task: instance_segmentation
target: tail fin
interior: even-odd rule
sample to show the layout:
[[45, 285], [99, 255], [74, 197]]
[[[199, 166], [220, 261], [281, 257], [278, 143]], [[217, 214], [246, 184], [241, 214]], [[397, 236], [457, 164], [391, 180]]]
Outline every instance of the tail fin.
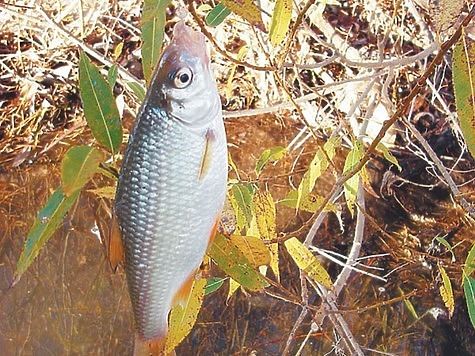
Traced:
[[134, 356], [165, 356], [165, 347], [166, 337], [149, 340], [142, 340], [136, 333], [134, 343]]

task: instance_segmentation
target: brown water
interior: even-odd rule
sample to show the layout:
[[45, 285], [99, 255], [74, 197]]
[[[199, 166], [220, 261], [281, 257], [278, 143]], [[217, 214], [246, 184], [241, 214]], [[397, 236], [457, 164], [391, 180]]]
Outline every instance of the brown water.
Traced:
[[[12, 275], [27, 232], [38, 210], [59, 183], [58, 166], [45, 160], [20, 168], [10, 168], [0, 175], [0, 355], [128, 355], [132, 353], [133, 328], [125, 279], [122, 270], [114, 275], [106, 262], [98, 227], [102, 223], [99, 202], [88, 194], [83, 194], [62, 225], [18, 284], [11, 288]], [[463, 214], [453, 206], [444, 190], [428, 191], [412, 186], [394, 187], [394, 193], [402, 204], [390, 197], [385, 200], [367, 195], [367, 211], [389, 235], [382, 234], [373, 224], [367, 224], [362, 255], [389, 252], [389, 256], [368, 259], [367, 264], [384, 268], [386, 273], [398, 267], [386, 283], [354, 273], [339, 301], [345, 319], [361, 346], [397, 354], [473, 354], [475, 336], [468, 320], [458, 281], [461, 260], [446, 267], [456, 289], [456, 312], [451, 321], [445, 315], [437, 320], [426, 312], [433, 307], [443, 308], [436, 283], [437, 271], [433, 264], [439, 260], [447, 262], [450, 256], [438, 252], [426, 253], [433, 236], [448, 234], [451, 244], [461, 241], [461, 248], [467, 249], [475, 239], [474, 232], [464, 223]], [[282, 352], [289, 333], [300, 312], [300, 307], [259, 292], [248, 296], [239, 291], [226, 305], [227, 284], [218, 291], [206, 298], [194, 330], [177, 351], [178, 355], [240, 354], [277, 355]], [[287, 143], [296, 125], [289, 121], [269, 117], [227, 122], [228, 135], [233, 146], [230, 150], [239, 168], [250, 173], [254, 163], [263, 148]], [[346, 230], [342, 233], [337, 218], [331, 214], [322, 226], [314, 243], [320, 247], [347, 254], [354, 228], [348, 215], [343, 214]], [[328, 321], [323, 330], [312, 334], [302, 351], [304, 355], [322, 354], [333, 349], [335, 337]], [[281, 198], [289, 188], [288, 178], [274, 178], [275, 174], [289, 171], [292, 158], [265, 172], [268, 186], [275, 198]], [[294, 265], [281, 248], [282, 285], [293, 294], [300, 296], [300, 282]], [[286, 208], [278, 208], [279, 230], [291, 231], [298, 228], [310, 216], [296, 213]], [[411, 291], [419, 293], [410, 299], [420, 318], [415, 320], [402, 301], [383, 303]], [[310, 327], [311, 320], [308, 316], [297, 331], [293, 354], [304, 339]], [[375, 183], [381, 180], [382, 166], [374, 165], [370, 170]], [[331, 186], [333, 180], [330, 175], [318, 188], [323, 195]], [[312, 147], [308, 147], [301, 167], [311, 158]], [[426, 219], [417, 223], [409, 219], [410, 213]], [[340, 269], [331, 264], [328, 268], [334, 277]], [[318, 306], [319, 300], [311, 293], [310, 302]], [[356, 313], [356, 307], [369, 307], [367, 311]], [[219, 270], [212, 268], [211, 275], [220, 275]]]

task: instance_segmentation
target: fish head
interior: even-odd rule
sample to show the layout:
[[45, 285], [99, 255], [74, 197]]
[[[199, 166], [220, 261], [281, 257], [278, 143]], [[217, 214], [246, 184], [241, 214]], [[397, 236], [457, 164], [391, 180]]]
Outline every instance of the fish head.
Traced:
[[210, 66], [210, 58], [208, 54], [204, 35], [192, 29], [181, 20], [175, 25], [171, 42], [163, 52], [151, 85], [150, 99], [163, 109], [171, 116], [187, 126], [198, 128], [206, 126], [221, 110], [221, 105], [215, 81]]

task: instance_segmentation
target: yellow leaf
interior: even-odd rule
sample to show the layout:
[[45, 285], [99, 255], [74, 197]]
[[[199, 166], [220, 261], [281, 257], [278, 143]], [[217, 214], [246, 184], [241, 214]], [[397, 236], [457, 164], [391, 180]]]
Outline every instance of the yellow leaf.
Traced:
[[[358, 188], [361, 171], [349, 178], [344, 185], [344, 193], [348, 208], [352, 216], [354, 215], [354, 208], [356, 201], [356, 196]], [[348, 154], [346, 158], [343, 172], [345, 173], [351, 170], [354, 166], [358, 164], [362, 157], [364, 152], [363, 145], [361, 141], [355, 141], [353, 144], [353, 148]]]
[[270, 266], [278, 282], [279, 281], [280, 282], [279, 258], [278, 249], [278, 243], [273, 243], [269, 245], [270, 251], [270, 255], [271, 259], [270, 262]]
[[299, 268], [306, 273], [308, 277], [330, 289], [333, 288], [333, 284], [331, 278], [326, 270], [322, 267], [320, 263], [313, 254], [309, 251], [307, 247], [300, 242], [297, 238], [293, 237], [284, 243], [287, 250]]
[[298, 188], [297, 205], [297, 209], [300, 207], [301, 203], [306, 197], [307, 195], [311, 193], [315, 186], [316, 181], [328, 168], [330, 164], [327, 158], [327, 155], [330, 160], [335, 156], [335, 148], [339, 145], [340, 141], [339, 137], [330, 138], [324, 145], [323, 150], [319, 147], [307, 171], [304, 175], [300, 183]]
[[253, 25], [262, 30], [265, 30], [264, 25], [262, 21], [260, 9], [258, 8], [252, 0], [222, 0], [221, 3], [231, 10], [231, 11], [240, 16], [248, 21]]
[[96, 195], [101, 198], [114, 199], [116, 192], [116, 187], [115, 185], [113, 186], [106, 186], [94, 189], [91, 189], [87, 190], [87, 191]]
[[377, 150], [381, 152], [386, 160], [392, 163], [397, 167], [399, 171], [402, 171], [402, 169], [397, 159], [389, 150], [384, 144], [380, 142], [376, 147]]
[[122, 53], [124, 45], [124, 42], [122, 41], [116, 46], [113, 52], [113, 57], [116, 62], [118, 58], [119, 58]]
[[274, 9], [271, 21], [270, 32], [270, 39], [273, 46], [279, 45], [284, 39], [288, 30], [292, 14], [292, 10], [293, 0], [277, 0]]
[[444, 268], [439, 263], [438, 267], [442, 278], [442, 284], [439, 288], [442, 299], [449, 312], [449, 315], [451, 318], [454, 312], [455, 305], [453, 292], [451, 282]]
[[[271, 194], [268, 192], [257, 191], [254, 196], [253, 201], [253, 208], [256, 218], [256, 222], [260, 237], [269, 240], [276, 238], [276, 210], [274, 201]], [[280, 279], [280, 274], [278, 265], [279, 263], [278, 249], [277, 244], [273, 244], [270, 246], [271, 255], [270, 266], [278, 281]]]
[[170, 327], [166, 342], [166, 354], [167, 354], [174, 350], [185, 338], [191, 331], [195, 323], [203, 301], [207, 281], [204, 277], [193, 282], [193, 286], [185, 305], [176, 305], [171, 311], [169, 319], [169, 323]]
[[[312, 212], [313, 214], [316, 210], [320, 208], [325, 198], [317, 194], [309, 194], [303, 197], [300, 202], [300, 206], [298, 207], [297, 204], [298, 195], [298, 191], [294, 190], [291, 190], [284, 199], [280, 200], [279, 203], [291, 208], [299, 208], [304, 211]], [[328, 203], [323, 210], [326, 212], [337, 212], [337, 207], [332, 203]]]
[[229, 300], [232, 296], [237, 290], [240, 286], [240, 284], [233, 279], [231, 278], [229, 278], [230, 283], [229, 284], [229, 289], [226, 302], [228, 303]]
[[[227, 99], [229, 100], [232, 96], [233, 89], [232, 84], [232, 82], [234, 78], [235, 72], [237, 65], [233, 64], [231, 67], [227, 82], [225, 94]], [[243, 45], [238, 52], [237, 56], [237, 60], [241, 60], [246, 56], [248, 49], [247, 45]]]
[[262, 240], [256, 237], [248, 236], [244, 236], [232, 235], [230, 238], [231, 242], [238, 247], [238, 248], [247, 258], [251, 264], [252, 267], [256, 268], [263, 265], [269, 265], [271, 258], [269, 250]]

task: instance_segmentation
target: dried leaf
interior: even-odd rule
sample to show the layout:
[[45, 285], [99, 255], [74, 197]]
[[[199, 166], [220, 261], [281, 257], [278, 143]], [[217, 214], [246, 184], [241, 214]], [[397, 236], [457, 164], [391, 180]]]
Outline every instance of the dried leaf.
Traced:
[[64, 195], [62, 189], [58, 188], [49, 198], [46, 204], [40, 211], [34, 223], [29, 232], [22, 252], [17, 263], [13, 284], [16, 284], [37, 256], [42, 248], [60, 225], [64, 217], [79, 196], [80, 190], [77, 190], [68, 197]]
[[147, 83], [150, 82], [154, 69], [158, 62], [163, 42], [164, 32], [166, 20], [166, 9], [171, 2], [171, 0], [145, 0], [143, 5], [142, 22], [142, 39], [143, 43], [141, 48], [143, 72]]
[[256, 163], [255, 171], [257, 176], [259, 176], [264, 168], [269, 162], [273, 163], [279, 160], [285, 156], [286, 152], [287, 152], [285, 147], [279, 146], [274, 146], [276, 147], [269, 148], [263, 151]]
[[313, 254], [309, 251], [307, 247], [300, 242], [297, 238], [293, 237], [284, 243], [287, 250], [299, 268], [306, 273], [308, 277], [330, 289], [333, 288], [333, 284], [331, 278], [326, 270], [322, 267], [320, 263]]
[[[232, 96], [232, 89], [233, 91], [232, 83], [235, 73], [237, 66], [238, 65], [234, 64], [231, 67], [229, 76], [228, 76], [225, 94], [226, 94], [226, 98], [229, 100]], [[247, 45], [243, 45], [239, 50], [237, 56], [237, 60], [241, 60], [246, 56], [248, 49]]]
[[193, 282], [192, 288], [185, 305], [181, 305], [179, 304], [173, 307], [170, 313], [169, 320], [169, 331], [166, 342], [166, 354], [168, 354], [178, 346], [192, 330], [202, 305], [205, 293], [205, 286], [207, 283], [206, 279], [202, 278]]
[[466, 41], [466, 38], [462, 36], [454, 48], [452, 61], [453, 81], [456, 106], [462, 132], [470, 154], [475, 158], [475, 43]]
[[100, 73], [98, 68], [90, 62], [89, 58], [81, 51], [79, 66], [79, 73], [80, 93], [83, 104], [84, 112], [86, 120], [96, 140], [113, 153], [117, 153], [122, 142], [122, 129], [119, 112], [109, 84], [105, 78]]
[[433, 18], [435, 25], [437, 33], [442, 33], [451, 27], [452, 27], [455, 21], [460, 14], [464, 5], [464, 0], [438, 0], [436, 1], [432, 1], [433, 13]]
[[221, 3], [218, 3], [207, 15], [205, 19], [206, 24], [211, 27], [215, 27], [221, 24], [231, 12], [231, 10]]
[[451, 318], [454, 312], [455, 304], [454, 298], [451, 281], [450, 280], [445, 270], [442, 265], [439, 264], [439, 271], [441, 275], [442, 279], [442, 284], [439, 288], [440, 294], [444, 303], [447, 308], [449, 312], [449, 315]]
[[104, 156], [102, 152], [95, 148], [87, 146], [72, 146], [66, 153], [62, 161], [61, 168], [61, 177], [63, 190], [66, 196], [69, 196], [77, 190], [81, 189], [97, 171], [100, 163], [104, 160]]
[[258, 8], [252, 0], [222, 0], [221, 3], [231, 10], [231, 11], [240, 16], [246, 20], [252, 25], [264, 31], [265, 30], [264, 25], [262, 21], [260, 9]]
[[[361, 171], [349, 178], [344, 185], [344, 193], [348, 208], [352, 216], [354, 215], [354, 206], [356, 202], [356, 198], [359, 182]], [[345, 173], [351, 170], [354, 166], [358, 164], [362, 157], [364, 152], [363, 145], [361, 141], [355, 141], [353, 144], [353, 148], [348, 154], [346, 158], [343, 172]]]
[[250, 290], [260, 290], [268, 286], [267, 282], [257, 271], [252, 268], [252, 265], [246, 256], [228, 239], [221, 234], [217, 234], [215, 239], [209, 250], [208, 254], [224, 272], [244, 287]]
[[270, 32], [270, 39], [273, 46], [277, 46], [284, 40], [289, 27], [292, 15], [292, 10], [293, 0], [276, 0], [276, 1], [271, 21]]
[[250, 236], [244, 236], [232, 235], [230, 238], [231, 242], [244, 254], [254, 269], [260, 266], [269, 264], [271, 258], [269, 250], [262, 240], [256, 237]]

